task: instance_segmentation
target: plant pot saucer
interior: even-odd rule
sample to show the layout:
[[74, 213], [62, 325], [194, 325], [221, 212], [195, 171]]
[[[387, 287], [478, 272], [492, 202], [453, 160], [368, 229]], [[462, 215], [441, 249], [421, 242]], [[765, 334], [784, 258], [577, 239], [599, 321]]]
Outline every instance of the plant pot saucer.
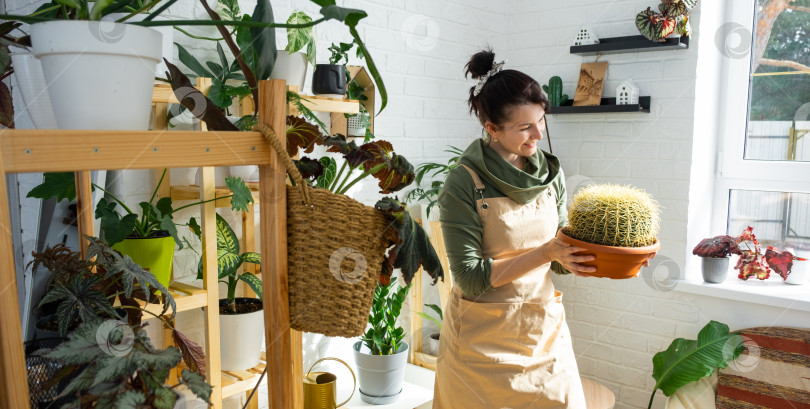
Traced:
[[643, 263], [651, 253], [657, 252], [661, 246], [658, 240], [652, 245], [644, 247], [617, 247], [594, 244], [575, 239], [567, 235], [560, 229], [557, 234], [557, 238], [573, 246], [586, 249], [585, 251], [576, 253], [583, 255], [592, 255], [596, 256], [595, 260], [580, 263], [587, 266], [592, 266], [597, 268], [596, 272], [586, 274], [593, 277], [604, 277], [614, 279], [623, 279], [632, 278], [637, 276]]
[[365, 394], [362, 390], [358, 389], [360, 395], [362, 400], [367, 403], [377, 405], [383, 405], [392, 403], [398, 400], [401, 394], [402, 389], [394, 395], [386, 396], [373, 396]]

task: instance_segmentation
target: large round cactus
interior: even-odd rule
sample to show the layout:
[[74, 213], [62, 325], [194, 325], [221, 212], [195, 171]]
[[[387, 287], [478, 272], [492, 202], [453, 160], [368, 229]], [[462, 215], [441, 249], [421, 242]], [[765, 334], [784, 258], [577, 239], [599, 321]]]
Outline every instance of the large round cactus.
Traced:
[[601, 184], [585, 187], [574, 195], [569, 213], [569, 224], [564, 231], [568, 236], [589, 243], [622, 247], [644, 247], [654, 244], [659, 230], [660, 218], [660, 207], [650, 194], [637, 188], [612, 184]]

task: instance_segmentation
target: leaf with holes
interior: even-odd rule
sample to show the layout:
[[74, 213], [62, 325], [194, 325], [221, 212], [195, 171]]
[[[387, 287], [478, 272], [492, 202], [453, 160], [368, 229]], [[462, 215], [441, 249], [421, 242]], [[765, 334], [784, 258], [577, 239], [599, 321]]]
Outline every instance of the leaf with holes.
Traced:
[[225, 179], [227, 187], [231, 190], [232, 194], [230, 203], [232, 210], [242, 211], [246, 211], [251, 203], [255, 202], [252, 193], [244, 181], [239, 177], [228, 177]]
[[58, 202], [64, 199], [71, 201], [76, 198], [75, 180], [75, 176], [73, 172], [46, 172], [42, 183], [31, 190], [26, 197], [31, 198], [39, 198], [45, 200], [55, 197]]

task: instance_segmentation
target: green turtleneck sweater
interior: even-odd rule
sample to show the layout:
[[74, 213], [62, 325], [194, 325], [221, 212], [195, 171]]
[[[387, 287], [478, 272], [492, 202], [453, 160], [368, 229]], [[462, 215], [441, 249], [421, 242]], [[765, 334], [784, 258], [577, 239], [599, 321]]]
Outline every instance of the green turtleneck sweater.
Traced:
[[[453, 280], [467, 296], [479, 295], [491, 289], [490, 278], [493, 260], [482, 256], [483, 226], [476, 209], [476, 193], [471, 175], [463, 167], [457, 167], [449, 172], [438, 198], [441, 225]], [[531, 203], [552, 184], [557, 194], [558, 228], [567, 224], [566, 194], [562, 169], [556, 156], [539, 150], [526, 160], [523, 170], [518, 169], [502, 158], [482, 140], [475, 140], [461, 156], [459, 162], [473, 169], [479, 176], [485, 186], [483, 193], [485, 198], [508, 197], [520, 204]], [[558, 262], [552, 262], [552, 271], [563, 274], [568, 273]]]

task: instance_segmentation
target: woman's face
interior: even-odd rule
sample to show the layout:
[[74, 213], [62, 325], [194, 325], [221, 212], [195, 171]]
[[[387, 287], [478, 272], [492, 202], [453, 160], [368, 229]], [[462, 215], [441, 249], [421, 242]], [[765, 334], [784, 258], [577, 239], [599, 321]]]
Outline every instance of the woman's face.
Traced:
[[508, 160], [514, 160], [518, 157], [527, 157], [533, 155], [537, 149], [537, 142], [541, 140], [546, 126], [544, 109], [540, 104], [519, 105], [512, 109], [507, 121], [499, 126], [489, 122], [484, 125], [491, 136], [490, 146], [503, 157]]

